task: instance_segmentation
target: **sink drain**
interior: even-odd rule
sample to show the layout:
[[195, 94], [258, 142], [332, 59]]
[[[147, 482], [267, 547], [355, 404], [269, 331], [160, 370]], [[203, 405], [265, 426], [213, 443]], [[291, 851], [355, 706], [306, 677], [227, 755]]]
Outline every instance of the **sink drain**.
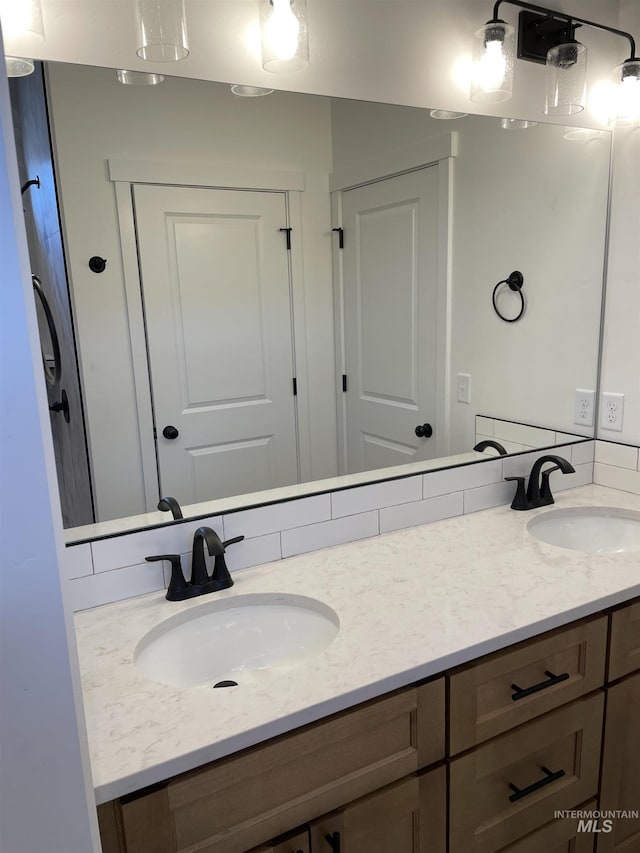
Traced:
[[231, 680], [223, 680], [214, 684], [212, 688], [221, 688], [234, 686], [238, 686], [238, 682]]

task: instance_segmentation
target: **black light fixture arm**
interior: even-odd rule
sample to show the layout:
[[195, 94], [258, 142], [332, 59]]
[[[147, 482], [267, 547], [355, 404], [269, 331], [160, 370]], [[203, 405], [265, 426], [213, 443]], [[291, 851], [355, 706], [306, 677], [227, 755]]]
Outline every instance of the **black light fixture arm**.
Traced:
[[576, 16], [519, 0], [496, 0], [493, 9], [492, 23], [500, 20], [498, 17], [499, 8], [502, 3], [508, 3], [523, 9], [548, 15], [554, 18], [566, 20], [570, 28], [574, 28], [576, 24], [583, 25], [602, 30], [626, 38], [629, 42], [631, 50], [631, 54], [628, 60], [637, 60], [636, 51], [636, 44], [633, 37], [630, 33], [623, 31]]

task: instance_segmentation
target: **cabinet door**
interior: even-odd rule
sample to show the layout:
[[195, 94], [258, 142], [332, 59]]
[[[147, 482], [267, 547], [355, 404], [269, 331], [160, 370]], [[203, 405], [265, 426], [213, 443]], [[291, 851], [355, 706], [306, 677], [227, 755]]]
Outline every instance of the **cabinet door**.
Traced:
[[311, 853], [311, 850], [308, 830], [306, 829], [297, 832], [284, 838], [277, 839], [270, 843], [255, 849], [250, 853]]
[[327, 815], [311, 825], [312, 853], [444, 853], [446, 845], [446, 773], [444, 768], [439, 768], [420, 777], [411, 777], [349, 804], [343, 810]]
[[597, 794], [604, 694], [600, 692], [554, 711], [490, 741], [453, 761], [450, 768], [450, 853], [494, 853], [552, 820], [555, 811], [571, 809]]
[[[626, 811], [640, 809], [640, 672], [608, 689], [607, 697], [600, 809]], [[613, 819], [611, 832], [598, 836], [597, 853], [638, 853], [640, 849], [640, 818], [617, 817]]]
[[640, 668], [640, 601], [619, 609], [612, 614], [608, 680], [612, 681], [624, 676]]
[[[594, 831], [585, 830], [579, 818], [567, 817], [556, 819], [511, 845], [501, 849], [498, 853], [593, 853], [595, 841]], [[597, 801], [593, 800], [578, 807], [582, 811], [592, 811], [597, 809]]]

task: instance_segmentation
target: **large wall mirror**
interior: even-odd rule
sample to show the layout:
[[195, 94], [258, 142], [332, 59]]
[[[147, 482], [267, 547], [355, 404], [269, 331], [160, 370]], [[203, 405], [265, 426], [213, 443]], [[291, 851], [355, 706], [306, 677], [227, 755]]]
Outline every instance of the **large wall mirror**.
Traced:
[[[593, 436], [589, 417], [580, 418], [580, 395], [596, 389], [606, 233], [610, 134], [539, 123], [525, 129], [493, 117], [469, 116], [442, 122], [423, 109], [278, 91], [262, 97], [237, 97], [227, 84], [167, 76], [160, 86], [122, 85], [113, 69], [47, 62], [44, 73], [85, 423], [96, 520], [109, 524], [68, 531], [68, 540], [168, 520], [154, 509], [160, 495], [174, 495], [190, 515], [203, 514], [205, 500], [222, 509], [430, 468], [487, 459], [473, 448], [482, 437], [496, 440], [507, 453]], [[496, 285], [521, 271], [522, 291]], [[37, 216], [37, 194], [29, 190], [26, 216]], [[29, 125], [18, 109], [17, 125]]]

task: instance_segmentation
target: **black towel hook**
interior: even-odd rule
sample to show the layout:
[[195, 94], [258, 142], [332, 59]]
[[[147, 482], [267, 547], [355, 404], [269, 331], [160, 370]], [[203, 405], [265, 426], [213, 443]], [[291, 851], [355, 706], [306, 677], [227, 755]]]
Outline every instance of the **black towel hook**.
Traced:
[[[492, 295], [492, 301], [493, 307], [497, 315], [504, 321], [510, 323], [515, 322], [521, 318], [525, 309], [525, 300], [522, 290], [524, 279], [522, 272], [515, 270], [507, 278], [498, 282], [494, 288]], [[521, 301], [521, 306], [517, 315], [512, 318], [507, 318], [498, 310], [496, 295], [499, 288], [505, 284], [513, 291], [518, 293]]]

